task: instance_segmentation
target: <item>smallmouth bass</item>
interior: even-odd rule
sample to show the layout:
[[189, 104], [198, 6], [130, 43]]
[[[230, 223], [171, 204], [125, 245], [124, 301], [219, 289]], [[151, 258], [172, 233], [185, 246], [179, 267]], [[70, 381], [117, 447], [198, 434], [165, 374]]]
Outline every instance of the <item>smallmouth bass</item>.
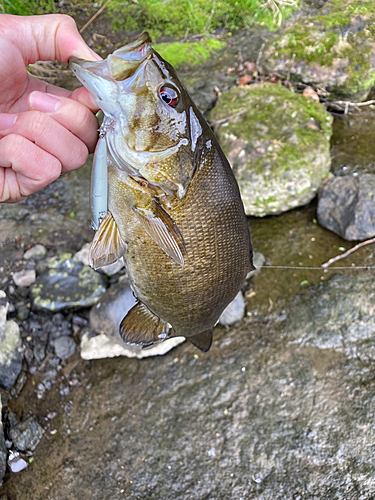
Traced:
[[[204, 352], [210, 349], [212, 341], [212, 329], [224, 309], [236, 295], [252, 266], [252, 251], [247, 221], [234, 175], [213, 133], [178, 78], [174, 69], [153, 50], [149, 35], [145, 33], [135, 41], [117, 50], [102, 61], [94, 62], [71, 58], [70, 67], [77, 77], [93, 96], [105, 117], [101, 128], [94, 167], [108, 175], [108, 192], [101, 198], [94, 222], [96, 231], [90, 250], [90, 264], [96, 269], [114, 262], [123, 256], [137, 302], [120, 323], [120, 334], [125, 343], [145, 347], [174, 336], [183, 336]], [[106, 174], [100, 177], [106, 183]]]

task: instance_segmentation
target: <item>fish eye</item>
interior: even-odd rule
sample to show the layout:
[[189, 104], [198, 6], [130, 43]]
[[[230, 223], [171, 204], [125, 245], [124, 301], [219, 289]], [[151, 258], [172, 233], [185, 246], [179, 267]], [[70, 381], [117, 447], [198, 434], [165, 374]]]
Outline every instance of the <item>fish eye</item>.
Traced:
[[162, 86], [159, 90], [159, 95], [162, 101], [169, 106], [173, 108], [177, 106], [179, 99], [178, 93], [177, 92], [174, 88], [165, 86]]

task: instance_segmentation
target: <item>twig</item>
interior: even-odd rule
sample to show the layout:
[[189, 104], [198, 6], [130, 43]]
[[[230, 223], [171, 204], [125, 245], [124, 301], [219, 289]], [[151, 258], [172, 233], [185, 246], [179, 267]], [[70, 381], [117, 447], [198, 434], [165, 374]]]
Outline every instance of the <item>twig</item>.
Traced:
[[358, 102], [340, 101], [333, 101], [332, 103], [340, 105], [344, 105], [357, 106], [359, 107], [368, 105], [375, 104], [375, 100], [370, 100], [368, 101], [362, 102]]
[[346, 257], [358, 249], [366, 245], [370, 244], [375, 243], [375, 238], [374, 238], [367, 240], [356, 245], [355, 246], [344, 253], [332, 258], [325, 263], [320, 266], [324, 269], [325, 269], [331, 265], [333, 263]]
[[263, 51], [265, 46], [265, 42], [263, 42], [260, 49], [258, 53], [257, 59], [255, 64], [255, 68], [258, 68], [259, 66], [260, 61], [262, 57]]
[[245, 109], [243, 109], [238, 112], [225, 118], [218, 120], [209, 124], [210, 127], [215, 126], [230, 120], [242, 114], [247, 110]]
[[102, 6], [89, 20], [80, 30], [80, 34], [81, 33], [97, 18], [101, 13], [110, 1], [113, 1], [111, 0], [107, 0]]

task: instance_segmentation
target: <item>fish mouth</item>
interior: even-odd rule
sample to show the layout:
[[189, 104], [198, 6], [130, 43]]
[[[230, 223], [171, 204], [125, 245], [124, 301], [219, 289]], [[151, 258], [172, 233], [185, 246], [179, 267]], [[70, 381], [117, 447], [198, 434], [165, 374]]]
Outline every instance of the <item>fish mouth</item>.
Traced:
[[[89, 91], [93, 96], [100, 108], [106, 113], [103, 104], [105, 98], [115, 97], [118, 92], [118, 85], [121, 81], [122, 86], [127, 86], [129, 91], [136, 80], [135, 74], [140, 72], [142, 66], [152, 55], [151, 39], [148, 33], [144, 32], [138, 39], [116, 50], [105, 59], [101, 61], [89, 61], [74, 57], [69, 58], [69, 67], [80, 81]], [[113, 114], [109, 112], [109, 117]]]

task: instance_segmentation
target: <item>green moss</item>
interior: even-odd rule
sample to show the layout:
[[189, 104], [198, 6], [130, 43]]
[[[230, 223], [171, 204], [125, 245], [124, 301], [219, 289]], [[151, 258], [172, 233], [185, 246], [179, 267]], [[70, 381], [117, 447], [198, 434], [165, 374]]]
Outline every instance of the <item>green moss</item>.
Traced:
[[113, 18], [112, 26], [114, 30], [124, 29], [128, 32], [147, 30], [155, 40], [162, 35], [169, 36], [181, 37], [187, 34], [210, 33], [223, 28], [230, 30], [243, 28], [252, 24], [264, 25], [272, 29], [277, 29], [282, 21], [296, 8], [281, 6], [280, 16], [275, 16], [273, 12], [263, 0], [182, 0], [176, 1], [154, 0], [139, 0], [135, 2], [126, 2], [122, 0], [112, 0], [108, 5], [107, 9]]
[[53, 13], [57, 12], [57, 9], [54, 0], [27, 0], [26, 2], [23, 0], [4, 0], [0, 5], [0, 13], [20, 15], [33, 15], [38, 14]]
[[209, 58], [212, 53], [225, 47], [226, 43], [216, 39], [211, 38], [211, 39], [202, 40], [201, 42], [188, 42], [184, 43], [180, 42], [155, 44], [153, 46], [158, 53], [173, 66], [176, 68], [183, 63], [190, 66], [202, 64]]
[[375, 3], [371, 0], [329, 0], [326, 5], [322, 15], [313, 16], [300, 20], [299, 24], [292, 26], [283, 32], [281, 36], [271, 41], [269, 50], [272, 58], [280, 58], [293, 61], [303, 61], [309, 64], [315, 64], [326, 67], [331, 67], [341, 64], [342, 70], [342, 76], [336, 78], [342, 82], [337, 84], [338, 87], [343, 86], [353, 94], [359, 94], [372, 86], [375, 82], [375, 72], [372, 67], [371, 60], [375, 35]]

